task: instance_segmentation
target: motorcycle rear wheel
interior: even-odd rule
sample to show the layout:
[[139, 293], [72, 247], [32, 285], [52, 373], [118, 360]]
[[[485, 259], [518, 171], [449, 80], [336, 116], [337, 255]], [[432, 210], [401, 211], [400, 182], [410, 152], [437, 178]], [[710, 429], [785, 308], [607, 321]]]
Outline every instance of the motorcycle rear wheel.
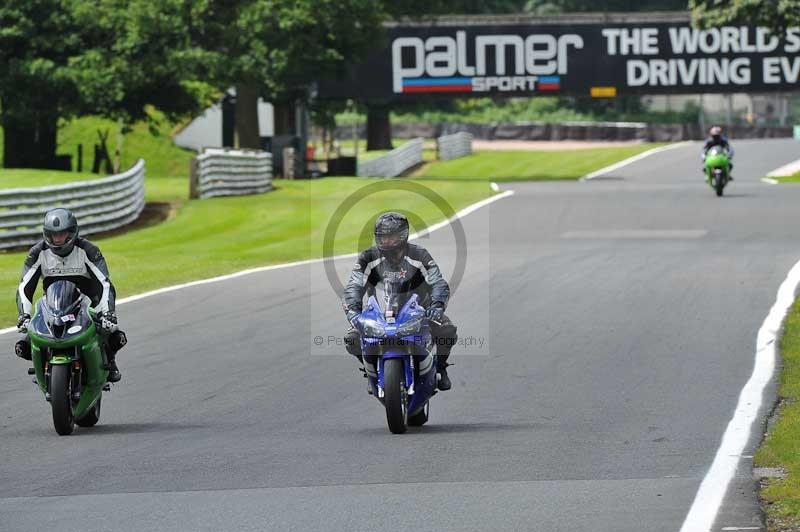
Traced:
[[395, 434], [401, 434], [406, 432], [408, 419], [407, 404], [407, 395], [405, 385], [405, 373], [403, 360], [399, 359], [389, 359], [384, 362], [384, 404], [386, 412], [388, 426], [391, 432]]
[[70, 365], [53, 365], [51, 368], [50, 383], [51, 404], [53, 421], [56, 432], [60, 435], [68, 435], [73, 432], [75, 423], [72, 406], [72, 395], [71, 391], [72, 369]]

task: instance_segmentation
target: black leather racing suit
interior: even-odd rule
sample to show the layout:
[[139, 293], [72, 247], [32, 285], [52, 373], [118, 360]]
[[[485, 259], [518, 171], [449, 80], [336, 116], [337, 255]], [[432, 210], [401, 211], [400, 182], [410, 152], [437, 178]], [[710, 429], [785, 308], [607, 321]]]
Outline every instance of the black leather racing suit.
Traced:
[[[374, 246], [361, 252], [354, 266], [343, 295], [343, 305], [346, 313], [350, 311], [362, 312], [364, 295], [374, 294], [376, 286], [388, 278], [402, 282], [401, 291], [417, 294], [421, 305], [427, 308], [434, 303], [440, 304], [445, 310], [450, 296], [449, 285], [442, 275], [440, 269], [427, 250], [421, 246], [407, 243], [405, 255], [395, 264], [386, 257]], [[431, 322], [431, 331], [437, 350], [438, 364], [440, 368], [445, 367], [451, 350], [457, 339], [457, 328], [447, 316], [443, 314], [440, 325]], [[352, 327], [345, 335], [346, 351], [361, 359], [361, 348], [359, 332]]]
[[[72, 250], [68, 255], [62, 257], [54, 253], [43, 240], [31, 247], [23, 265], [21, 278], [16, 297], [19, 314], [32, 314], [33, 304], [32, 300], [39, 280], [41, 277], [44, 291], [56, 280], [67, 280], [75, 283], [83, 294], [90, 298], [92, 307], [98, 312], [115, 311], [115, 289], [109, 277], [108, 269], [104, 258], [98, 247], [86, 239], [78, 237]], [[119, 331], [108, 338], [104, 338], [109, 358], [113, 359], [116, 351], [124, 345], [124, 333]]]

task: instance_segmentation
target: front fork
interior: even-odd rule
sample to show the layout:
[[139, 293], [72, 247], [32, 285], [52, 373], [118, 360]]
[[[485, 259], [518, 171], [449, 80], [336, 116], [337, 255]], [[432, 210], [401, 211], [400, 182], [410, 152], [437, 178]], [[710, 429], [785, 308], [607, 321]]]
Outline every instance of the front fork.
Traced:
[[[401, 357], [391, 357], [394, 358], [401, 358], [404, 362], [405, 383], [406, 393], [410, 396], [414, 394], [415, 383], [414, 374], [414, 357], [409, 355]], [[378, 398], [384, 398], [384, 363], [385, 359], [382, 355], [378, 360], [378, 371], [377, 386]]]
[[82, 385], [82, 364], [79, 351], [80, 346], [73, 347], [72, 353], [67, 353], [55, 354], [48, 358], [48, 353], [43, 351], [42, 354], [44, 361], [43, 373], [45, 381], [45, 397], [48, 402], [51, 400], [51, 387], [52, 365], [71, 365], [71, 371], [70, 373], [71, 377], [70, 389], [72, 394], [71, 399], [75, 404], [80, 400]]

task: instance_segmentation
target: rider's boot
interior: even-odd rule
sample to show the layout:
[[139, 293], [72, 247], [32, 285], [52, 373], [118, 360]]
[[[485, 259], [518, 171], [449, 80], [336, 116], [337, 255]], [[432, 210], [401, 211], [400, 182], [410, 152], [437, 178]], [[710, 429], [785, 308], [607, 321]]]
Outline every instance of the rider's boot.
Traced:
[[108, 382], [115, 383], [121, 381], [121, 374], [118, 368], [116, 363], [115, 358], [110, 358], [107, 367], [109, 373], [107, 378]]
[[18, 341], [15, 345], [15, 354], [19, 357], [23, 359], [28, 361], [32, 360], [31, 349], [30, 341], [26, 338]]
[[447, 361], [450, 355], [449, 350], [440, 345], [437, 355], [437, 372], [439, 376], [437, 386], [440, 391], [446, 391], [451, 389], [452, 384], [447, 372], [447, 368], [449, 365]]

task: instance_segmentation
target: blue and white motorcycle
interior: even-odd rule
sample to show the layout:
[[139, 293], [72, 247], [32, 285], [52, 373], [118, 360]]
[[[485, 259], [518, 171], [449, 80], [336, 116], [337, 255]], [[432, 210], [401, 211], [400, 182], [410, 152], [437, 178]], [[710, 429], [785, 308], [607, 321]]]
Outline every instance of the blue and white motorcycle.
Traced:
[[389, 428], [392, 433], [399, 434], [406, 432], [407, 426], [423, 426], [428, 420], [430, 399], [437, 391], [436, 357], [428, 321], [425, 315], [425, 308], [419, 304], [417, 294], [399, 294], [400, 284], [387, 282], [384, 286], [384, 309], [380, 306], [375, 296], [370, 295], [366, 308], [356, 322], [361, 336], [361, 343], [365, 370], [369, 384], [368, 391], [384, 405]]

